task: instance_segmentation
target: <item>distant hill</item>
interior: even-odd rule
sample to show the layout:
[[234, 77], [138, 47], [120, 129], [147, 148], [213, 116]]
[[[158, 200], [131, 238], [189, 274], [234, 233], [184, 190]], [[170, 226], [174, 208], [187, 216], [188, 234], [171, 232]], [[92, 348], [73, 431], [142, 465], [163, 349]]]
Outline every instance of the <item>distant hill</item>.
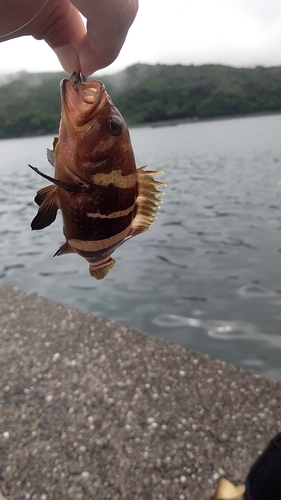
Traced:
[[0, 87], [0, 138], [18, 137], [40, 135], [57, 132], [60, 116], [60, 106], [59, 81], [66, 76], [64, 73], [41, 73], [37, 74], [21, 72], [17, 75], [12, 75], [12, 80], [8, 83], [3, 83]]
[[[268, 68], [258, 67], [253, 69], [245, 68], [236, 68], [220, 65], [185, 66], [181, 65], [154, 65], [136, 64], [119, 73], [100, 77], [116, 105], [129, 125], [190, 118], [212, 118], [226, 116], [234, 116], [253, 113], [281, 111], [281, 66]], [[0, 138], [27, 136], [57, 133], [60, 115], [59, 81], [67, 76], [63, 73], [45, 73], [31, 74], [23, 72], [12, 76], [10, 81], [4, 80], [0, 84]]]

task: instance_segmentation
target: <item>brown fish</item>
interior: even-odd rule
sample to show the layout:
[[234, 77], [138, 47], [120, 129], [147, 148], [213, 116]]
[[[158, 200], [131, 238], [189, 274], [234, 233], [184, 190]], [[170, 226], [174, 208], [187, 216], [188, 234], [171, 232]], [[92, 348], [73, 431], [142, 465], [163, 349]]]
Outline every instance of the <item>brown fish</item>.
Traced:
[[126, 240], [150, 228], [155, 219], [160, 201], [157, 197], [162, 193], [157, 188], [165, 184], [154, 180], [155, 176], [161, 172], [147, 170], [143, 167], [136, 169], [135, 160], [128, 130], [123, 118], [112, 102], [101, 81], [82, 81], [79, 74], [73, 73], [70, 79], [61, 81], [61, 104], [62, 108], [59, 132], [59, 137], [54, 139], [53, 150], [48, 150], [47, 158], [54, 167], [54, 178], [44, 174], [34, 167], [30, 167], [53, 184], [38, 191], [35, 201], [39, 206], [38, 212], [31, 225], [32, 229], [39, 230], [49, 225], [55, 220], [58, 208], [63, 214], [63, 230], [66, 241], [54, 255], [60, 255], [74, 252], [85, 258], [90, 263], [90, 274], [98, 279], [103, 279], [116, 263], [111, 257], [112, 252]]

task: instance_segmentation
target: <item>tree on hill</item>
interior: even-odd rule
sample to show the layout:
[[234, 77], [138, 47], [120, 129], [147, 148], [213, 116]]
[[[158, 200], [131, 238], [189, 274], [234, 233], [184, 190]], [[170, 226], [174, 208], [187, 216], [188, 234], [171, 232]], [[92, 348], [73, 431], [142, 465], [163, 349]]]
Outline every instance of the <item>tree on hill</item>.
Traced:
[[[181, 65], [159, 65], [136, 64], [114, 75], [105, 75], [101, 78], [113, 100], [129, 125], [190, 118], [210, 118], [241, 115], [249, 113], [281, 111], [281, 67], [236, 68], [220, 65], [185, 66]], [[27, 136], [57, 133], [60, 116], [60, 102], [59, 83], [61, 79], [68, 77], [63, 73], [28, 74], [23, 72], [12, 77], [10, 83], [4, 82], [0, 87], [0, 138]]]

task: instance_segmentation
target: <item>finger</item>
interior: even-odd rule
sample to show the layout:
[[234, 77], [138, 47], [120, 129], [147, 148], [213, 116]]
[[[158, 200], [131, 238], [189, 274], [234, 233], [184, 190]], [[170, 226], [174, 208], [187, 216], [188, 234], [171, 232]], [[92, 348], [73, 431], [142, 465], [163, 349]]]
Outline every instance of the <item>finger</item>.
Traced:
[[44, 7], [48, 0], [38, 0], [36, 3], [29, 0], [21, 0], [21, 8], [19, 8], [18, 0], [1, 0], [0, 5], [0, 33], [1, 41], [3, 41], [27, 34], [27, 27], [32, 20], [36, 18], [38, 14]]
[[[0, 0], [0, 14], [3, 13], [6, 27], [8, 22], [11, 32], [5, 39], [31, 34], [37, 39], [44, 39], [57, 54], [65, 71], [70, 74], [74, 71], [82, 71], [86, 76], [103, 67], [109, 65], [117, 56], [124, 42], [127, 32], [135, 17], [138, 5], [136, 0], [72, 0], [72, 4], [69, 0], [40, 0], [35, 4], [29, 0], [22, 0], [22, 8], [19, 12], [16, 0]], [[78, 10], [88, 19], [87, 26], [87, 32]], [[14, 16], [8, 13], [19, 14]]]
[[[126, 37], [127, 32], [135, 17], [138, 6], [137, 0], [72, 0], [71, 4], [69, 0], [49, 1], [46, 6], [30, 28], [34, 37], [40, 39], [44, 38], [56, 53], [65, 71], [70, 74], [74, 71], [81, 72], [86, 75], [92, 74], [96, 70], [104, 67], [113, 62], [119, 53]], [[87, 18], [87, 34], [85, 27], [78, 10]]]
[[84, 24], [78, 11], [69, 0], [38, 0], [35, 2], [28, 0], [21, 0], [21, 8], [18, 7], [18, 0], [0, 0], [0, 41], [9, 40], [9, 39], [26, 35], [32, 35], [37, 39], [45, 39], [48, 44], [52, 47], [57, 54], [66, 72], [80, 71], [79, 48], [86, 32]]
[[50, 1], [46, 4], [45, 8], [29, 26], [29, 32], [37, 39], [44, 39], [56, 53], [65, 71], [70, 74], [74, 71], [80, 72], [79, 49], [86, 32], [84, 24], [80, 15], [76, 8], [67, 0], [60, 0], [60, 2], [54, 1]]
[[125, 40], [128, 30], [132, 23], [136, 15], [138, 7], [138, 0], [106, 0], [100, 1], [78, 0], [72, 0], [73, 5], [87, 18], [87, 35], [82, 37], [78, 52], [83, 74], [89, 74], [112, 63], [116, 58]]

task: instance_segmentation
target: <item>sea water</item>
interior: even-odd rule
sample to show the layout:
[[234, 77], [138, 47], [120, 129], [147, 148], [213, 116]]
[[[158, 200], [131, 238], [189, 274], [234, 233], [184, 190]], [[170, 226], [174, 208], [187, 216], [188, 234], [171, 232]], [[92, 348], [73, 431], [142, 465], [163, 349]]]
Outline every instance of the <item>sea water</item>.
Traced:
[[51, 257], [64, 241], [61, 216], [50, 226], [41, 231], [30, 231], [30, 223], [38, 209], [33, 200], [37, 190], [49, 183], [28, 168], [29, 163], [52, 176], [53, 172], [46, 159], [46, 148], [52, 146], [52, 137], [0, 140], [0, 278], [4, 282], [144, 331], [148, 333], [258, 372], [281, 379], [281, 182], [281, 115], [188, 123], [162, 127], [141, 127], [130, 130], [138, 167], [148, 165], [150, 169], [165, 171], [158, 179], [167, 183], [163, 204], [157, 221], [149, 231], [127, 242], [114, 253], [116, 266], [103, 281], [96, 281], [89, 275], [87, 262], [75, 255]]

